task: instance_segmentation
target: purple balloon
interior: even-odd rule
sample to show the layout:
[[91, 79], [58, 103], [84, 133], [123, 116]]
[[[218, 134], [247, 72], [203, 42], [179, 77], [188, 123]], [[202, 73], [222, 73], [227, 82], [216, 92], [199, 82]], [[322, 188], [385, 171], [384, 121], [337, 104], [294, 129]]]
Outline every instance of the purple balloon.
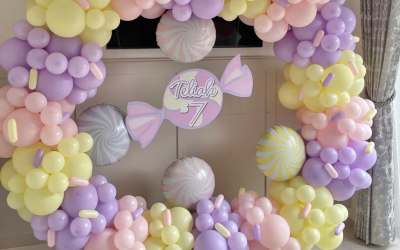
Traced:
[[102, 232], [105, 228], [107, 223], [106, 219], [102, 214], [98, 214], [100, 215], [96, 218], [90, 219], [91, 225], [91, 232], [94, 233], [98, 233]]
[[71, 76], [75, 78], [80, 78], [84, 77], [88, 74], [90, 69], [88, 59], [87, 61], [84, 57], [79, 56], [72, 58], [68, 63], [68, 71]]
[[88, 43], [84, 45], [81, 50], [81, 55], [90, 62], [96, 62], [100, 61], [103, 55], [103, 52], [101, 47], [95, 43]]
[[107, 178], [102, 175], [95, 175], [91, 177], [89, 181], [96, 189], [101, 185], [105, 183], [108, 183]]
[[338, 153], [339, 157], [339, 161], [343, 163], [348, 165], [353, 163], [356, 159], [356, 153], [352, 148], [348, 147], [343, 147], [345, 148], [341, 148]]
[[196, 227], [200, 232], [204, 232], [212, 229], [214, 225], [214, 221], [211, 215], [207, 214], [202, 214], [198, 216], [195, 223], [196, 223]]
[[331, 20], [335, 18], [338, 18], [341, 14], [341, 6], [338, 4], [334, 2], [328, 2], [328, 3], [324, 5], [324, 6], [321, 10], [321, 14], [324, 19], [327, 20]]
[[238, 232], [238, 228], [237, 224], [233, 221], [228, 220], [228, 221], [223, 222], [221, 223], [232, 235], [232, 233], [236, 233]]
[[50, 42], [50, 35], [47, 30], [46, 30], [42, 28], [35, 28], [30, 31], [27, 38], [29, 44], [34, 48], [41, 49], [46, 47]]
[[323, 162], [333, 164], [336, 163], [338, 160], [338, 152], [334, 149], [329, 147], [322, 149], [320, 156]]
[[281, 40], [274, 43], [274, 52], [277, 58], [282, 61], [287, 62], [292, 62], [294, 56], [297, 52], [298, 51], [297, 47], [300, 41], [295, 37], [292, 31], [289, 31]]
[[304, 68], [308, 66], [310, 63], [310, 58], [303, 57], [301, 56], [297, 53], [296, 53], [293, 58], [293, 62], [296, 66], [300, 68]]
[[107, 227], [111, 226], [113, 224], [115, 215], [119, 212], [118, 203], [116, 199], [115, 199], [110, 202], [106, 203], [98, 202], [98, 204], [96, 208], [96, 210], [106, 218], [107, 223]]
[[25, 20], [20, 20], [15, 23], [13, 27], [13, 32], [14, 34], [18, 39], [26, 41], [28, 36], [28, 34], [33, 28], [34, 30], [34, 26], [31, 25], [28, 21], [24, 19]]
[[93, 88], [95, 89], [91, 89], [87, 90], [87, 99], [90, 99], [94, 97], [97, 93], [97, 88]]
[[369, 179], [371, 179], [370, 175], [365, 171], [361, 169], [357, 168], [352, 170], [351, 171], [351, 172], [348, 179], [352, 185], [363, 188], [364, 187], [368, 185], [369, 181]]
[[36, 91], [41, 93], [46, 96], [48, 101], [59, 101], [67, 97], [71, 93], [73, 86], [73, 78], [66, 71], [62, 74], [58, 75], [50, 73], [47, 69], [44, 69], [39, 71], [38, 77], [38, 81]]
[[33, 235], [34, 233], [35, 238], [39, 239], [37, 240], [45, 241], [47, 240], [47, 236], [48, 232], [46, 231], [39, 231], [33, 230]]
[[340, 5], [343, 5], [344, 4], [346, 0], [330, 0], [330, 2], [334, 2]]
[[95, 63], [99, 68], [103, 75], [104, 76], [103, 79], [98, 79], [94, 76], [92, 72], [89, 72], [85, 77], [81, 78], [75, 78], [74, 81], [74, 85], [78, 87], [86, 90], [91, 89], [98, 88], [104, 81], [106, 74], [106, 69], [104, 63], [101, 61], [99, 61]]
[[345, 24], [345, 32], [347, 32], [352, 33], [354, 30], [356, 26], [356, 17], [353, 11], [348, 8], [344, 6], [342, 6], [341, 9], [341, 14], [339, 17], [339, 19], [343, 20]]
[[46, 50], [42, 49], [32, 49], [27, 55], [27, 62], [30, 67], [40, 70], [41, 69], [43, 69], [47, 66], [45, 65], [46, 59], [49, 55], [49, 54]]
[[[228, 212], [228, 214], [232, 212], [231, 208], [229, 203], [224, 199], [222, 203], [220, 208], [221, 208]], [[209, 200], [214, 204], [217, 198], [218, 197], [211, 197]]]
[[212, 230], [208, 230], [200, 234], [196, 239], [194, 247], [194, 250], [228, 250], [227, 242], [225, 238], [219, 233], [216, 231]]
[[375, 148], [371, 154], [367, 154], [366, 151], [366, 147], [368, 146], [368, 142], [364, 141], [351, 141], [348, 145], [348, 147], [352, 148], [356, 153], [356, 159], [353, 163], [349, 165], [351, 169], [358, 168], [362, 169], [366, 171], [371, 168], [372, 168], [375, 163], [377, 159], [377, 154]]
[[325, 25], [326, 27], [325, 21], [319, 13], [318, 12], [314, 20], [308, 25], [304, 27], [292, 27], [294, 36], [301, 41], [312, 41], [314, 40], [317, 33], [321, 30], [325, 30]]
[[312, 186], [315, 187], [323, 187], [330, 183], [332, 179], [331, 175], [328, 172], [325, 168], [325, 163], [319, 158], [308, 158], [302, 168], [302, 175], [306, 182]]
[[211, 215], [213, 217], [214, 223], [221, 223], [227, 221], [228, 221], [228, 215], [229, 217], [228, 212], [221, 208], [218, 208], [213, 211]]
[[204, 200], [200, 200], [197, 204], [196, 209], [198, 215], [205, 214], [211, 214], [214, 210], [214, 203], [207, 199], [202, 199]]
[[201, 233], [197, 228], [193, 228], [191, 232], [194, 237], [195, 241], [197, 239], [198, 235], [202, 234]]
[[47, 70], [53, 74], [60, 74], [64, 73], [67, 70], [68, 66], [68, 61], [66, 57], [63, 54], [59, 53], [51, 53], [46, 59], [45, 63]]
[[320, 157], [320, 154], [323, 148], [319, 142], [317, 141], [310, 141], [306, 146], [306, 153], [311, 157], [316, 158]]
[[202, 19], [211, 19], [217, 16], [222, 10], [224, 6], [224, 0], [191, 0], [190, 5], [194, 14], [198, 17]]
[[339, 39], [340, 38], [334, 35], [329, 34], [325, 36], [324, 36], [322, 40], [321, 41], [321, 45], [324, 50], [328, 52], [333, 52], [339, 49], [339, 48], [341, 44]]
[[24, 67], [28, 69], [30, 68], [27, 63], [26, 58], [28, 53], [32, 48], [27, 42], [14, 37], [3, 42], [0, 46], [0, 64], [6, 71], [10, 71], [12, 69], [16, 67]]
[[189, 4], [184, 5], [176, 4], [175, 4], [172, 9], [172, 13], [175, 19], [182, 22], [188, 21], [192, 14], [192, 10]]
[[160, 4], [163, 8], [168, 9], [172, 9], [175, 4], [175, 1], [171, 0], [171, 1], [165, 4]]
[[364, 189], [370, 187], [372, 183], [372, 179], [370, 175], [367, 173], [368, 174], [364, 177], [366, 178], [363, 183], [363, 186], [360, 186], [361, 189]]
[[239, 215], [235, 213], [230, 213], [228, 217], [229, 221], [231, 221], [235, 222], [238, 228], [241, 228], [242, 224], [242, 220], [240, 216], [241, 215]]
[[49, 228], [47, 221], [48, 220], [48, 216], [45, 216], [33, 215], [31, 220], [30, 222], [32, 229], [38, 231], [42, 232], [43, 231], [47, 231]]
[[344, 180], [338, 179], [332, 179], [332, 181], [326, 186], [331, 193], [335, 201], [343, 201], [347, 200], [353, 196], [355, 191], [355, 186], [350, 183], [348, 179], [342, 179]]
[[182, 5], [187, 4], [192, 0], [175, 0], [175, 3]]
[[29, 81], [29, 72], [26, 68], [20, 67], [16, 67], [12, 69], [11, 69], [8, 74], [8, 80], [11, 85], [15, 87], [24, 87], [28, 85]]
[[111, 201], [114, 199], [115, 199], [117, 191], [114, 185], [110, 183], [104, 183], [97, 188], [98, 197], [100, 202], [106, 203]]
[[68, 225], [69, 219], [68, 215], [65, 211], [61, 210], [58, 210], [49, 215], [49, 216], [47, 221], [50, 228], [51, 229], [57, 232], [62, 230]]
[[316, 48], [316, 52], [315, 53], [311, 58], [312, 63], [321, 65], [322, 67], [326, 68], [335, 64], [338, 62], [341, 56], [341, 51], [339, 50], [337, 50], [333, 52], [328, 52], [323, 49], [322, 46], [320, 46]]
[[70, 187], [65, 191], [64, 195], [64, 199], [61, 205], [62, 209], [71, 217], [74, 218], [78, 217], [81, 210], [95, 210], [98, 203], [98, 197], [96, 189], [93, 185], [89, 184], [88, 186], [82, 187], [83, 186]]
[[237, 232], [230, 235], [232, 236], [228, 238], [228, 246], [232, 249], [245, 249], [247, 245], [247, 240], [246, 236], [242, 233], [241, 232]]
[[77, 217], [71, 223], [70, 228], [72, 235], [78, 238], [80, 238], [85, 237], [89, 235], [91, 230], [91, 221], [89, 220], [90, 219]]
[[350, 50], [354, 52], [354, 51], [356, 47], [356, 43], [354, 41], [353, 45], [348, 49]]
[[49, 45], [46, 48], [47, 52], [51, 53], [55, 53], [57, 52], [62, 54], [69, 60], [73, 58], [73, 57], [80, 56], [82, 47], [82, 43], [79, 37], [66, 38], [60, 37], [52, 33], [51, 38]]
[[69, 223], [66, 228], [56, 233], [56, 239], [55, 241], [57, 250], [74, 250], [81, 249], [85, 246], [88, 241], [90, 237], [90, 235], [85, 236], [87, 237], [77, 238], [72, 235], [70, 228], [71, 223]]
[[348, 32], [346, 32], [339, 36], [340, 44], [340, 49], [344, 50], [348, 50], [349, 49], [353, 46], [354, 42], [354, 38], [352, 34]]
[[80, 104], [86, 101], [87, 97], [87, 91], [78, 87], [74, 86], [71, 92], [68, 96], [68, 100], [75, 104]]
[[300, 56], [309, 58], [310, 57], [315, 54], [315, 48], [312, 42], [308, 41], [303, 41], [299, 43], [297, 47], [297, 52]]
[[342, 35], [345, 31], [346, 26], [344, 21], [338, 18], [331, 20], [327, 23], [327, 24], [326, 28], [328, 33], [333, 35], [338, 36]]
[[333, 166], [338, 174], [338, 179], [345, 179], [349, 177], [350, 173], [350, 167], [347, 165], [340, 162], [338, 162], [333, 165]]

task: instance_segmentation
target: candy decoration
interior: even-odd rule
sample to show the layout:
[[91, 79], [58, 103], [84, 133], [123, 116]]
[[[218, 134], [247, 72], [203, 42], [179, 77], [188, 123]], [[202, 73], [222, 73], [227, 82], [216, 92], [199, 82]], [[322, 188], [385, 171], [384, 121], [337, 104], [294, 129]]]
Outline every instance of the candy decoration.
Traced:
[[272, 180], [284, 181], [289, 180], [298, 174], [305, 160], [305, 148], [303, 140], [298, 133], [287, 127], [283, 126], [278, 126], [267, 130], [260, 138], [257, 145], [256, 158], [257, 166], [263, 174]]
[[32, 69], [30, 70], [29, 85], [28, 84], [29, 88], [29, 89], [34, 90], [35, 90], [37, 86], [38, 76], [38, 70], [36, 69]]
[[171, 224], [171, 213], [169, 209], [165, 209], [167, 210], [164, 210], [164, 225], [166, 226], [170, 226]]
[[365, 118], [366, 121], [372, 121], [372, 119], [376, 116], [377, 112], [377, 110], [375, 109], [371, 109], [373, 110], [370, 110], [367, 114]]
[[65, 121], [67, 121], [71, 114], [68, 112], [64, 112], [62, 116], [62, 119], [58, 125], [62, 125]]
[[12, 142], [16, 142], [18, 139], [18, 137], [17, 124], [15, 119], [10, 119], [8, 122], [8, 132], [9, 140]]
[[367, 147], [366, 148], [366, 152], [367, 154], [371, 154], [373, 152], [375, 145], [375, 143], [373, 142], [369, 142]]
[[231, 234], [228, 229], [225, 228], [222, 224], [218, 223], [215, 224], [215, 229], [223, 236], [226, 238], [228, 238], [232, 235]]
[[333, 80], [335, 76], [334, 73], [329, 73], [325, 80], [323, 81], [322, 85], [325, 89], [326, 88], [330, 85]]
[[33, 166], [36, 168], [40, 167], [40, 166], [42, 162], [44, 153], [43, 149], [38, 149], [35, 154], [34, 160], [33, 162]]
[[78, 177], [72, 177], [69, 179], [69, 183], [72, 185], [79, 186], [83, 186], [81, 187], [87, 186], [89, 185], [89, 181], [86, 179]]
[[132, 215], [132, 219], [135, 220], [136, 220], [142, 215], [144, 211], [142, 207], [140, 207], [136, 209]]
[[216, 32], [213, 21], [210, 19], [207, 20], [201, 19], [193, 15], [185, 22], [178, 21], [172, 16], [172, 11], [168, 11], [161, 19], [156, 31], [157, 43], [163, 53], [168, 57], [175, 61], [180, 62], [187, 63], [199, 61], [209, 54], [215, 44]]
[[253, 227], [254, 235], [255, 239], [257, 242], [261, 241], [261, 231], [260, 226], [259, 224], [255, 224]]
[[343, 231], [345, 229], [345, 225], [342, 221], [342, 223], [338, 224], [334, 232], [336, 236], [340, 235]]
[[331, 122], [335, 123], [342, 119], [345, 115], [346, 114], [342, 111], [340, 111], [331, 118]]
[[81, 7], [85, 10], [89, 10], [90, 6], [88, 2], [86, 1], [88, 0], [76, 0]]
[[90, 66], [90, 70], [97, 79], [100, 80], [104, 78], [104, 76], [100, 69], [99, 68], [96, 64], [96, 63], [93, 62], [89, 64]]
[[174, 207], [181, 207], [193, 209], [199, 200], [208, 199], [212, 196], [215, 186], [215, 179], [214, 174], [210, 166], [205, 161], [195, 157], [185, 157], [174, 162], [168, 167], [164, 174], [162, 182], [162, 188], [163, 194], [167, 201]]
[[246, 191], [245, 188], [241, 187], [243, 188], [240, 188], [238, 193], [238, 197], [242, 196]]
[[286, 0], [276, 0], [274, 1], [282, 6], [287, 8], [290, 7], [290, 3]]
[[221, 207], [223, 200], [224, 202], [224, 197], [221, 193], [217, 198], [214, 204], [214, 208], [217, 209]]
[[48, 246], [50, 247], [54, 247], [56, 242], [55, 243], [56, 239], [56, 232], [54, 230], [50, 229], [49, 229], [47, 233], [47, 238]]
[[88, 152], [88, 153], [94, 165], [100, 166], [104, 166], [112, 164], [123, 158], [126, 154], [130, 147], [130, 140], [124, 122], [124, 115], [120, 109], [114, 106], [104, 104], [100, 104], [89, 108], [82, 113], [81, 116], [77, 119], [78, 131], [87, 133], [93, 137], [93, 150]]
[[358, 76], [359, 75], [359, 71], [357, 67], [353, 61], [349, 61], [348, 64], [349, 68], [350, 68], [354, 76]]
[[325, 168], [331, 176], [333, 178], [338, 178], [338, 174], [334, 167], [329, 163], [326, 163], [325, 166]]
[[316, 48], [317, 47], [320, 45], [323, 38], [325, 34], [326, 33], [322, 30], [321, 30], [319, 31], [318, 31], [313, 42], [313, 44]]
[[79, 217], [84, 218], [97, 218], [99, 216], [99, 212], [95, 210], [81, 210], [79, 213]]
[[307, 218], [310, 212], [312, 207], [311, 203], [307, 203], [304, 207], [303, 212], [302, 210], [301, 216], [303, 219]]

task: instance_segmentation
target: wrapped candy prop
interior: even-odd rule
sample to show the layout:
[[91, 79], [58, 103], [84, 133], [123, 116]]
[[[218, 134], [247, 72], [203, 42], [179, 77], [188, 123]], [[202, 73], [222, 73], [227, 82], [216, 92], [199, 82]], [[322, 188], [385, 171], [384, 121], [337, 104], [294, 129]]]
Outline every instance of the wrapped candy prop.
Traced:
[[149, 227], [150, 237], [143, 243], [146, 250], [165, 250], [174, 249], [191, 250], [194, 245], [194, 237], [190, 232], [193, 227], [193, 219], [189, 211], [181, 207], [176, 207], [169, 209], [162, 203], [156, 203], [151, 208], [149, 212], [150, 213], [149, 220]]
[[241, 97], [250, 97], [253, 87], [253, 77], [247, 65], [242, 66], [239, 54], [230, 61], [220, 81], [210, 72], [200, 69], [193, 69], [184, 71], [174, 77], [168, 85], [164, 94], [164, 106], [162, 110], [158, 110], [146, 103], [140, 102], [130, 102], [127, 107], [128, 115], [126, 119], [126, 123], [129, 133], [134, 140], [138, 140], [144, 148], [152, 141], [161, 125], [163, 120], [167, 119], [177, 126], [186, 129], [197, 129], [205, 126], [214, 120], [220, 112], [223, 101], [223, 93], [227, 93]]
[[308, 185], [305, 180], [301, 176], [297, 176], [289, 181], [281, 182], [273, 181], [270, 185], [269, 190], [271, 197], [275, 199], [281, 206], [279, 214], [287, 221], [290, 227], [290, 232], [291, 236], [296, 238], [301, 244], [301, 249], [310, 249], [316, 245], [320, 248], [325, 250], [337, 248], [341, 243], [343, 239], [344, 222], [348, 216], [348, 211], [343, 205], [339, 204], [334, 205], [332, 196], [328, 189], [324, 187], [319, 188]]
[[85, 132], [89, 134], [93, 137], [93, 149], [87, 153], [95, 166], [106, 166], [114, 163], [123, 158], [126, 154], [130, 147], [130, 138], [125, 126], [125, 115], [118, 107], [106, 104], [99, 104], [101, 105], [96, 105], [87, 109], [78, 117], [77, 121], [78, 131], [81, 132]]
[[184, 157], [184, 158], [174, 161], [165, 171], [162, 182], [162, 191], [164, 196], [168, 203], [175, 207], [183, 207], [190, 210], [193, 210], [198, 202], [203, 199], [209, 199], [213, 194], [215, 186], [215, 179], [214, 174], [210, 166], [203, 160], [196, 157]]

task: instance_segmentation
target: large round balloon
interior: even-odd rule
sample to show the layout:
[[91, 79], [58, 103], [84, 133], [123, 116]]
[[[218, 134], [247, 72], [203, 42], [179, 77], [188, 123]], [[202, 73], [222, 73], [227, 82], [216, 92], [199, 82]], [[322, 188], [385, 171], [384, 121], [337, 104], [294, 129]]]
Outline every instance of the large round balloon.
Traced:
[[167, 201], [174, 207], [184, 207], [188, 209], [194, 209], [197, 202], [203, 199], [209, 199], [213, 194], [215, 186], [215, 178], [212, 169], [205, 161], [195, 157], [185, 157], [175, 161], [168, 167], [164, 174], [162, 182], [162, 188], [163, 194]]
[[88, 152], [94, 165], [100, 166], [104, 166], [112, 164], [123, 158], [126, 154], [130, 147], [130, 139], [125, 126], [125, 114], [117, 107], [105, 104], [99, 104], [101, 105], [96, 105], [85, 110], [77, 120], [77, 122], [79, 133], [85, 132], [91, 135], [93, 139], [93, 146], [92, 150]]
[[275, 127], [267, 130], [260, 138], [257, 145], [256, 158], [257, 165], [259, 169], [263, 174], [271, 179], [271, 180], [282, 181], [290, 180], [298, 174], [305, 161], [305, 145], [300, 135], [290, 128], [283, 126], [275, 126]]
[[178, 21], [172, 16], [172, 11], [168, 11], [161, 19], [156, 31], [157, 43], [163, 53], [168, 57], [177, 62], [187, 63], [199, 61], [209, 54], [215, 44], [216, 36], [216, 30], [213, 21], [210, 19], [204, 20], [192, 15], [190, 19], [185, 22]]

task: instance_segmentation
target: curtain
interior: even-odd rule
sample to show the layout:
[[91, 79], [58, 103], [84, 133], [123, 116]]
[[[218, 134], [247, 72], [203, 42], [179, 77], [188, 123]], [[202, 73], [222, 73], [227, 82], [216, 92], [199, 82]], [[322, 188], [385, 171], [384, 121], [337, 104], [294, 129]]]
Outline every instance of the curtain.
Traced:
[[375, 165], [369, 172], [373, 180], [370, 188], [359, 191], [356, 211], [355, 226], [356, 236], [368, 243], [379, 245], [387, 245], [394, 241], [395, 237], [394, 187], [393, 146], [393, 126], [394, 122], [392, 102], [395, 96], [395, 85], [400, 55], [400, 0], [361, 0], [361, 13], [362, 39], [364, 62], [368, 72], [365, 78], [365, 95], [375, 103], [378, 113], [375, 117], [372, 128], [373, 134], [370, 140], [375, 142], [378, 155], [378, 159]]

